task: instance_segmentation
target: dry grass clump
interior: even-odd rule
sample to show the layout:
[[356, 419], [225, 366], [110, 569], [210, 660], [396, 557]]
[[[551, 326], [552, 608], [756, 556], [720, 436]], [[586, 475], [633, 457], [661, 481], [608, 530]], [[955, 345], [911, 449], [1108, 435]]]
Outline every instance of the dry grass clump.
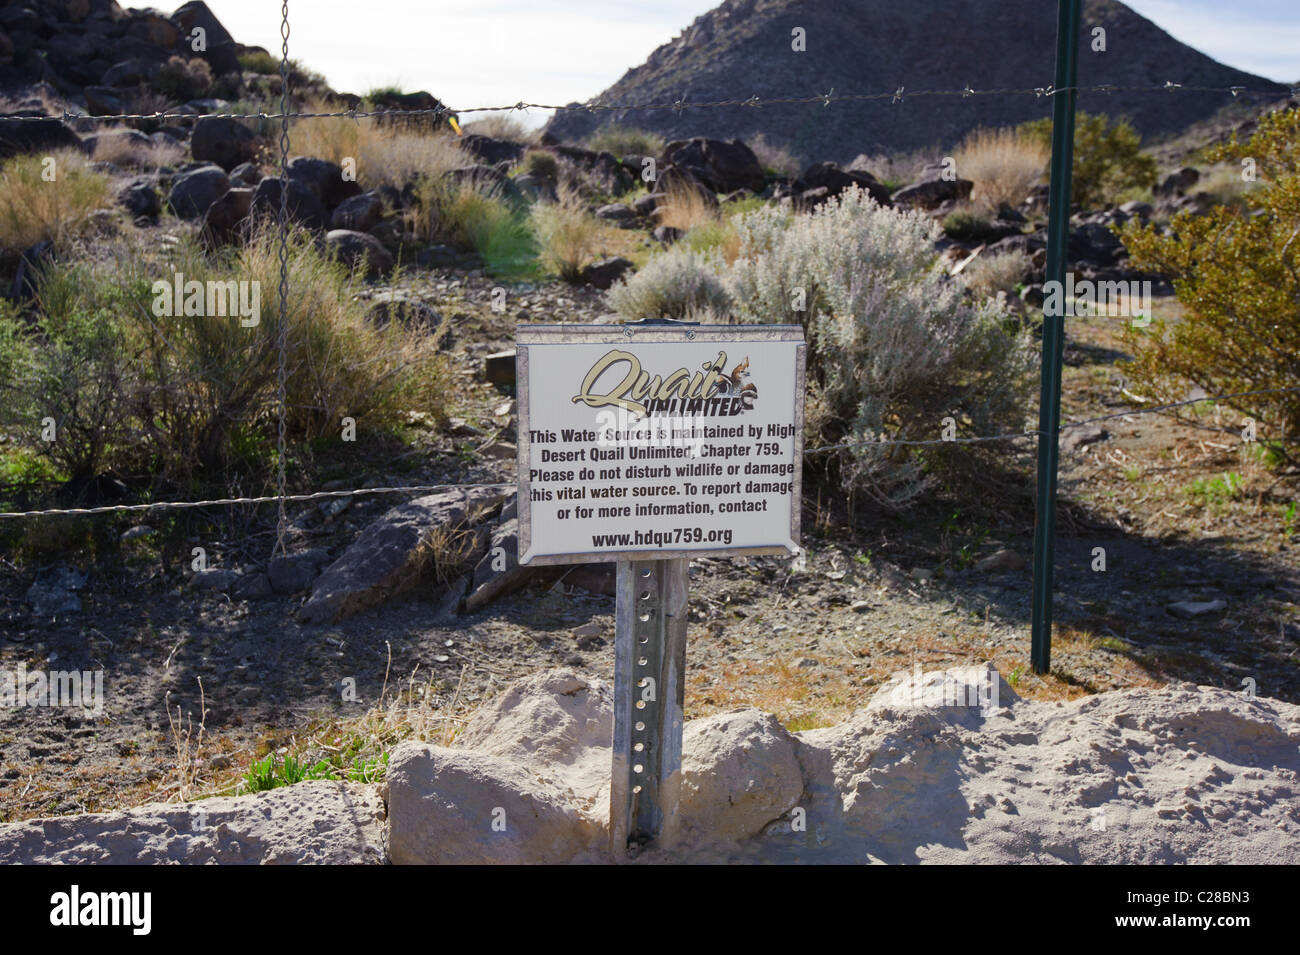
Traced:
[[1041, 141], [1017, 129], [1007, 128], [992, 129], [982, 128], [969, 133], [954, 154], [957, 176], [974, 181], [971, 202], [984, 211], [995, 214], [1003, 203], [1013, 207], [1022, 202], [1033, 187], [1044, 178], [1050, 153]]
[[13, 157], [0, 165], [0, 250], [21, 251], [47, 239], [61, 245], [79, 234], [93, 212], [113, 206], [108, 177], [88, 169], [88, 159], [78, 150], [62, 150], [47, 156], [33, 155]]
[[706, 226], [719, 222], [721, 218], [721, 212], [716, 203], [710, 201], [703, 192], [690, 187], [678, 186], [666, 190], [667, 198], [655, 209], [655, 217], [658, 224], [687, 231], [699, 226]]
[[601, 247], [606, 225], [589, 212], [578, 191], [567, 183], [561, 183], [557, 189], [558, 201], [553, 203], [537, 203], [530, 209], [530, 222], [538, 243], [541, 262], [545, 268], [557, 274], [566, 282], [577, 282], [582, 269], [596, 256]]
[[753, 151], [764, 171], [770, 175], [797, 177], [801, 170], [800, 162], [786, 147], [769, 142], [764, 134], [759, 134], [748, 141], [747, 145]]
[[185, 151], [181, 143], [153, 142], [148, 144], [142, 143], [116, 131], [110, 130], [100, 134], [96, 141], [92, 159], [97, 162], [109, 162], [119, 166], [141, 168], [154, 168], [177, 165], [184, 159]]
[[[461, 147], [455, 135], [449, 131], [419, 132], [399, 125], [385, 124], [371, 118], [356, 120], [345, 117], [300, 119], [292, 129], [292, 148], [296, 154], [323, 159], [341, 165], [350, 159], [354, 161], [358, 181], [368, 190], [387, 185], [400, 189], [416, 178], [436, 180], [448, 171], [469, 165], [474, 161]], [[339, 104], [326, 100], [314, 100], [307, 104], [307, 112], [326, 112], [340, 109]]]
[[660, 156], [665, 145], [665, 141], [662, 136], [647, 130], [617, 125], [609, 125], [599, 129], [586, 138], [585, 144], [589, 149], [607, 152], [617, 157], [629, 155], [648, 156]]
[[529, 130], [519, 118], [508, 113], [496, 112], [462, 123], [462, 128], [466, 134], [473, 134], [522, 143], [535, 143], [538, 138], [538, 130]]

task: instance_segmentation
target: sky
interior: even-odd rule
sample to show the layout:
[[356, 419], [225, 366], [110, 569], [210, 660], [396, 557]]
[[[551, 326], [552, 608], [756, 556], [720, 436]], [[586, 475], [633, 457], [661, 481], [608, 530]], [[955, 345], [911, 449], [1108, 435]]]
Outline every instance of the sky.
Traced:
[[[383, 85], [427, 90], [463, 113], [476, 105], [497, 105], [521, 102], [564, 103], [592, 98], [675, 36], [696, 17], [717, 5], [717, 0], [438, 0], [365, 0], [290, 0], [290, 57], [325, 76], [333, 88], [358, 94]], [[1128, 5], [1181, 41], [1226, 64], [1282, 82], [1300, 82], [1300, 0], [1127, 0]], [[280, 4], [270, 0], [205, 0], [239, 42], [261, 46], [280, 53]], [[529, 126], [542, 123], [547, 113], [524, 116]]]

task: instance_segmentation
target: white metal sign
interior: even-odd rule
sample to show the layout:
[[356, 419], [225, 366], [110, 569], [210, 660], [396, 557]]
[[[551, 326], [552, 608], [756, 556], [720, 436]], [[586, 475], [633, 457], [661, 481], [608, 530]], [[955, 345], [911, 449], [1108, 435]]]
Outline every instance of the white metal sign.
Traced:
[[712, 554], [773, 554], [799, 551], [800, 484], [803, 443], [804, 343], [799, 326], [647, 326], [523, 326], [518, 330], [517, 369], [519, 416], [518, 466], [521, 564], [601, 560], [665, 559]]

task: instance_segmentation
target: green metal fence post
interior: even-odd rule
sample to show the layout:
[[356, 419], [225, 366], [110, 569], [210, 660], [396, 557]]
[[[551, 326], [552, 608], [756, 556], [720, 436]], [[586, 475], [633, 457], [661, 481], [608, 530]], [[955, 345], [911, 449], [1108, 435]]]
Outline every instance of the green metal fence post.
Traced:
[[[1064, 342], [1064, 306], [1057, 315], [1044, 313], [1037, 469], [1037, 490], [1033, 580], [1031, 666], [1037, 674], [1049, 671], [1054, 579], [1055, 507], [1059, 450], [1060, 396]], [[1058, 0], [1057, 49], [1050, 179], [1046, 281], [1059, 283], [1060, 296], [1048, 296], [1048, 301], [1064, 302], [1064, 285], [1068, 246], [1075, 116], [1078, 42], [1081, 0]]]

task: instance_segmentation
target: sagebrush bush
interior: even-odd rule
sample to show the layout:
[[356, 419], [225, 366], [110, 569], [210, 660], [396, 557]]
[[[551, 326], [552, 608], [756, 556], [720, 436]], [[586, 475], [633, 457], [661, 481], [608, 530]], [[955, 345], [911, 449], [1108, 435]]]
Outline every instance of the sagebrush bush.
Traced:
[[[217, 477], [232, 460], [236, 443], [258, 444], [249, 437], [274, 435], [276, 409], [278, 244], [267, 230], [236, 251], [211, 259], [194, 244], [181, 245], [166, 265], [145, 261], [130, 247], [92, 261], [52, 266], [39, 279], [35, 322], [1, 316], [0, 365], [7, 375], [0, 385], [0, 424], [23, 444], [49, 456], [69, 478], [85, 478], [108, 472], [156, 475], [161, 483], [177, 484], [190, 474]], [[362, 428], [381, 430], [397, 425], [408, 410], [421, 410], [438, 417], [444, 414], [449, 380], [433, 334], [392, 321], [381, 328], [370, 322], [355, 279], [338, 263], [323, 258], [308, 234], [295, 232], [290, 246], [287, 348], [287, 423], [291, 439], [337, 437], [342, 416], [354, 417]], [[155, 281], [171, 285], [177, 271], [188, 281], [258, 282], [262, 291], [258, 323], [248, 328], [236, 317], [158, 314]], [[42, 441], [40, 422], [52, 417], [57, 440]]]
[[[1169, 276], [1185, 313], [1179, 322], [1156, 321], [1146, 328], [1126, 328], [1126, 347], [1135, 357], [1125, 368], [1135, 385], [1160, 402], [1182, 401], [1193, 384], [1212, 395], [1300, 387], [1300, 202], [1300, 111], [1292, 109], [1264, 116], [1248, 143], [1230, 142], [1211, 151], [1210, 162], [1231, 161], [1240, 169], [1241, 158], [1255, 159], [1260, 183], [1250, 202], [1264, 213], [1252, 216], [1236, 205], [1215, 207], [1202, 216], [1184, 212], [1175, 217], [1167, 234], [1133, 220], [1121, 235], [1134, 268]], [[1258, 440], [1275, 452], [1273, 458], [1300, 465], [1300, 391], [1226, 399], [1226, 406], [1256, 421]]]
[[933, 485], [947, 468], [969, 465], [975, 459], [965, 447], [931, 449], [923, 459], [912, 447], [872, 444], [881, 435], [937, 439], [943, 417], [953, 416], [963, 432], [985, 434], [1019, 427], [1032, 355], [1026, 338], [998, 303], [966, 301], [960, 284], [948, 278], [933, 249], [938, 230], [926, 216], [882, 208], [856, 187], [805, 215], [794, 215], [770, 206], [738, 219], [741, 251], [725, 276], [735, 318], [742, 322], [803, 324], [810, 342], [808, 444], [849, 440], [859, 445], [842, 456], [844, 479], [887, 506], [902, 506]]
[[1020, 250], [979, 255], [961, 273], [961, 279], [977, 300], [995, 297], [1001, 291], [1009, 292], [1029, 277], [1032, 267], [1031, 257]]
[[642, 268], [631, 276], [615, 284], [608, 294], [609, 303], [624, 319], [633, 321], [647, 317], [686, 318], [704, 311], [725, 315], [729, 311], [730, 301], [719, 275], [717, 259], [707, 253], [698, 253], [686, 246], [678, 244], [655, 256]]
[[0, 250], [20, 252], [42, 241], [49, 240], [60, 246], [76, 237], [84, 228], [92, 212], [113, 206], [108, 177], [89, 169], [86, 157], [78, 150], [60, 150], [48, 156], [32, 155], [12, 157], [0, 164]]
[[650, 156], [660, 156], [666, 141], [659, 135], [653, 132], [641, 129], [616, 125], [608, 125], [597, 130], [586, 138], [586, 146], [592, 150], [608, 152], [617, 157], [629, 155]]
[[986, 214], [996, 214], [1001, 205], [1019, 206], [1034, 187], [1045, 178], [1051, 150], [1041, 139], [1022, 130], [1007, 128], [992, 129], [980, 128], [968, 134], [954, 153], [957, 175], [975, 182], [970, 200]]

